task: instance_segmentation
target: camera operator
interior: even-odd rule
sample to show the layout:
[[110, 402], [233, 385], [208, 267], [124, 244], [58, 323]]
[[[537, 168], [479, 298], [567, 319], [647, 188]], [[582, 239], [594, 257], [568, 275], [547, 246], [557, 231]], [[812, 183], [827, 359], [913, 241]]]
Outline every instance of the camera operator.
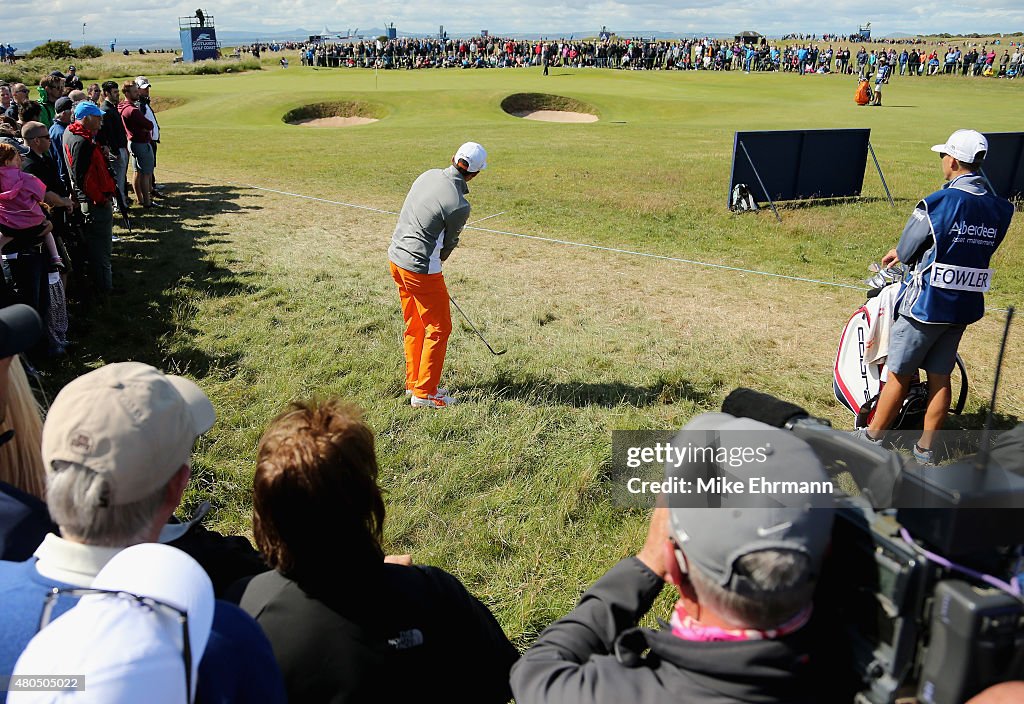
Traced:
[[928, 381], [928, 396], [923, 433], [912, 452], [920, 464], [934, 465], [933, 436], [944, 424], [952, 396], [950, 378], [964, 328], [984, 316], [984, 292], [989, 289], [992, 276], [988, 263], [1008, 230], [1013, 212], [1013, 205], [989, 191], [985, 180], [978, 172], [989, 148], [986, 137], [973, 130], [956, 130], [944, 144], [930, 148], [940, 154], [945, 186], [920, 201], [905, 227], [897, 247], [889, 251], [881, 261], [884, 268], [900, 261], [911, 266], [910, 278], [905, 281], [896, 304], [899, 317], [892, 327], [888, 359], [889, 378], [882, 390], [876, 411], [868, 429], [858, 429], [857, 435], [872, 442], [880, 442], [896, 418], [918, 369], [926, 370]]
[[[512, 687], [519, 704], [606, 702], [690, 702], [699, 703], [745, 701], [798, 703], [827, 700], [817, 683], [816, 645], [809, 626], [813, 594], [833, 524], [833, 510], [778, 505], [774, 508], [751, 507], [749, 497], [722, 508], [659, 507], [654, 512], [645, 545], [636, 557], [624, 558], [585, 593], [574, 611], [545, 630], [512, 671]], [[690, 423], [676, 442], [690, 431], [719, 430], [742, 434], [772, 448], [765, 461], [736, 466], [712, 465], [716, 471], [814, 481], [827, 478], [812, 448], [793, 434], [752, 420], [723, 414], [707, 414]], [[666, 581], [674, 585], [679, 597], [667, 628], [656, 630], [635, 627], [652, 606]]]

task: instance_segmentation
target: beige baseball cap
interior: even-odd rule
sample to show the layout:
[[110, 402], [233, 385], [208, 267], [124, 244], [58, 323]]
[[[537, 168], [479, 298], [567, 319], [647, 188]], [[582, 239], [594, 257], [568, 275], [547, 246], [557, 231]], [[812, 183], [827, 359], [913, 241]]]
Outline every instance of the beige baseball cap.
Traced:
[[110, 364], [77, 378], [61, 390], [51, 406], [42, 432], [42, 453], [46, 470], [51, 473], [54, 460], [79, 464], [106, 476], [112, 485], [111, 505], [122, 505], [139, 501], [162, 487], [182, 465], [190, 464], [190, 455], [196, 439], [210, 429], [215, 421], [215, 412], [209, 399], [195, 383], [182, 377], [164, 374], [151, 366], [136, 362]]

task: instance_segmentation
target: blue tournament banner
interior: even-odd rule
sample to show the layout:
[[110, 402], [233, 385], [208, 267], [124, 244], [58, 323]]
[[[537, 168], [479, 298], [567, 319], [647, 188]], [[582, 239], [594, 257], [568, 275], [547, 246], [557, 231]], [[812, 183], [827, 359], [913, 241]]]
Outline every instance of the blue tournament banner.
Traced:
[[191, 36], [192, 60], [196, 61], [210, 59], [217, 59], [219, 54], [215, 29], [211, 27], [192, 27], [190, 30]]

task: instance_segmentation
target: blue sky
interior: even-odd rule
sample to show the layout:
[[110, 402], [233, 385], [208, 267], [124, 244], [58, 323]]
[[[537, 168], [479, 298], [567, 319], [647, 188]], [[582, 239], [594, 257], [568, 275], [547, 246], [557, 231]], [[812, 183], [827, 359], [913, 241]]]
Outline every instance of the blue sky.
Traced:
[[[221, 0], [204, 8], [216, 17], [220, 30], [275, 32], [299, 28], [342, 31], [348, 28], [379, 28], [392, 21], [400, 32], [433, 33], [442, 23], [451, 35], [470, 35], [487, 28], [494, 34], [505, 32], [549, 33], [595, 31], [605, 24], [612, 30], [727, 33], [750, 29], [771, 35], [793, 32], [818, 33], [849, 33], [869, 20], [876, 34], [954, 32], [1024, 32], [1024, 3], [1020, 0], [995, 0], [970, 6], [950, 3], [882, 0], [831, 0], [822, 12], [820, 3], [790, 0], [694, 0], [658, 1], [581, 0], [559, 4], [544, 0], [518, 0], [494, 3], [471, 0], [281, 0], [274, 2], [243, 0]], [[170, 4], [163, 0], [136, 0], [116, 2], [69, 0], [3, 0], [0, 4], [0, 40], [58, 38], [82, 41], [82, 22], [86, 22], [86, 41], [102, 45], [114, 38], [149, 37], [175, 37], [178, 15], [191, 15], [201, 0]]]

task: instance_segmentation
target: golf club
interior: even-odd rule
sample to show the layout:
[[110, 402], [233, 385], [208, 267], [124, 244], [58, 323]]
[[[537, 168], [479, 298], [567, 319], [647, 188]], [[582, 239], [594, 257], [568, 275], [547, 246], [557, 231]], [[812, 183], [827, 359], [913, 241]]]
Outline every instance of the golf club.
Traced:
[[467, 322], [476, 334], [483, 342], [491, 353], [496, 356], [504, 355], [507, 351], [507, 350], [496, 351], [488, 342], [473, 323], [464, 312], [454, 299], [449, 294], [449, 298], [451, 302]]

